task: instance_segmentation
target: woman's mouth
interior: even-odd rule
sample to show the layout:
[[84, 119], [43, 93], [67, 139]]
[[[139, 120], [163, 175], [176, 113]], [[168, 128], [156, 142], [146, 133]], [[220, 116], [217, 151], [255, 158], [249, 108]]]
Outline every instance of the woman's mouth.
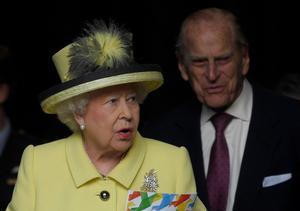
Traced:
[[127, 140], [131, 138], [132, 136], [132, 129], [126, 128], [119, 130], [118, 133], [119, 138], [123, 140]]

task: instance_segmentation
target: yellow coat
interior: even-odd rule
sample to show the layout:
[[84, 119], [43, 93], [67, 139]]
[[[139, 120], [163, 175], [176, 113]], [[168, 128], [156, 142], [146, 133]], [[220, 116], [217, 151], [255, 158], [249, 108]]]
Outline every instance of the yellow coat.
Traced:
[[[144, 177], [152, 168], [157, 172], [158, 184], [158, 192], [177, 193], [195, 193], [196, 188], [189, 156], [187, 150], [183, 147], [176, 147], [168, 144], [153, 140], [144, 138], [138, 134], [131, 148], [126, 155], [105, 179], [99, 174], [89, 159], [83, 147], [81, 136], [80, 134], [73, 134], [70, 137], [35, 147], [29, 146], [25, 149], [20, 166], [19, 173], [12, 200], [5, 211], [124, 211], [125, 209], [128, 190], [139, 190], [144, 182]], [[110, 192], [110, 198], [106, 201], [100, 200], [99, 193], [104, 190]], [[197, 197], [194, 210], [201, 211], [206, 209]]]

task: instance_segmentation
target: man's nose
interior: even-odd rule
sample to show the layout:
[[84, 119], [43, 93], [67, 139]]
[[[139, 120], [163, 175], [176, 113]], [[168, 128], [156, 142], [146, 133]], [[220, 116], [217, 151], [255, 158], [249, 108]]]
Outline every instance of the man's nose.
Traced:
[[209, 63], [207, 67], [207, 77], [210, 81], [214, 81], [218, 78], [219, 74], [219, 71], [217, 66], [215, 62], [209, 62]]

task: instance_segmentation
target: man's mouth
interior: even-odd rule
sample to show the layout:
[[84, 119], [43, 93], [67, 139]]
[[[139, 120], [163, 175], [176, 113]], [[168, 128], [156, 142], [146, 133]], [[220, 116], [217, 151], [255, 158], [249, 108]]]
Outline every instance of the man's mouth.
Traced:
[[220, 85], [218, 86], [211, 86], [207, 88], [206, 87], [206, 92], [209, 94], [217, 94], [223, 92], [225, 88], [225, 86]]

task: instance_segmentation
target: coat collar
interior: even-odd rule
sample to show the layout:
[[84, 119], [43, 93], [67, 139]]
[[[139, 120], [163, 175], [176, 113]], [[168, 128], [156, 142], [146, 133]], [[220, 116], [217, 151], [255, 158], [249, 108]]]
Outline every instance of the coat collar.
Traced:
[[[79, 133], [75, 133], [66, 139], [66, 152], [67, 160], [70, 170], [73, 179], [76, 187], [79, 187], [90, 181], [94, 179], [103, 179], [103, 177], [99, 174], [97, 170], [90, 160], [84, 148], [81, 136]], [[132, 146], [126, 155], [115, 168], [111, 171], [107, 177], [111, 179], [115, 180], [120, 183], [127, 188], [129, 188], [135, 177], [139, 169], [143, 162], [146, 151], [146, 146], [142, 142], [142, 138], [138, 132], [132, 144]]]
[[109, 177], [110, 177], [116, 180], [122, 184], [126, 187], [129, 188], [142, 164], [143, 163], [146, 152], [146, 146], [144, 142], [143, 144], [143, 138], [138, 132], [133, 143], [133, 144], [129, 151], [128, 151], [126, 155], [116, 167], [110, 172]]
[[66, 139], [66, 154], [68, 163], [72, 177], [77, 188], [89, 181], [96, 178], [100, 178], [100, 175], [88, 157], [87, 153], [85, 152], [82, 140], [81, 134], [79, 133], [75, 133]]

